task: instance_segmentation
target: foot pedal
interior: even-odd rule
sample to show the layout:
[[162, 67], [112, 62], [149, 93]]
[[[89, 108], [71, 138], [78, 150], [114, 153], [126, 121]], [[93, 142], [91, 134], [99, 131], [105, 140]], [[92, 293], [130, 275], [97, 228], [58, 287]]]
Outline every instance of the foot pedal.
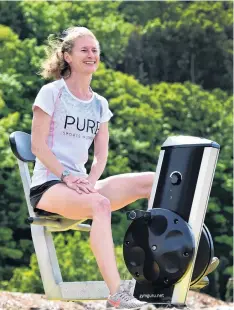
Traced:
[[127, 218], [127, 220], [135, 220], [141, 218], [147, 219], [147, 220], [151, 218], [151, 213], [150, 211], [138, 210], [134, 210], [126, 212]]
[[208, 284], [209, 286], [209, 280], [207, 276], [204, 277], [199, 281], [194, 284], [195, 285], [190, 286], [190, 290], [198, 291], [207, 286]]
[[205, 272], [203, 277], [199, 281], [195, 283], [191, 286], [190, 287], [191, 290], [196, 290], [194, 291], [200, 290], [209, 284], [209, 280], [207, 276], [207, 275], [211, 273], [218, 267], [219, 263], [219, 259], [217, 257], [213, 257], [213, 258], [210, 264]]
[[213, 258], [204, 275], [205, 276], [206, 276], [211, 273], [218, 267], [219, 263], [219, 259], [217, 257], [213, 257]]

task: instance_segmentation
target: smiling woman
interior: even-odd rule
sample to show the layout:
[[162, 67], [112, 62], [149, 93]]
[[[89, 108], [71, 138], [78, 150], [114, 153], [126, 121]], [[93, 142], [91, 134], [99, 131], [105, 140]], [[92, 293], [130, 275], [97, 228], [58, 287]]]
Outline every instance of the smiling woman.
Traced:
[[[48, 43], [47, 56], [41, 67], [41, 75], [45, 78], [54, 78], [54, 81], [43, 86], [39, 92], [33, 105], [32, 138], [32, 152], [36, 157], [36, 162], [33, 173], [30, 194], [30, 200], [35, 212], [39, 209], [58, 214], [71, 219], [81, 219], [92, 218], [92, 225], [90, 233], [90, 244], [101, 273], [110, 291], [110, 295], [107, 302], [107, 307], [118, 307], [118, 309], [127, 309], [138, 308], [145, 304], [132, 296], [120, 283], [120, 278], [115, 259], [111, 227], [111, 212], [119, 209], [141, 198], [149, 198], [153, 182], [154, 172], [124, 174], [113, 176], [103, 180], [99, 180], [107, 163], [109, 138], [108, 123], [113, 114], [109, 109], [108, 101], [103, 97], [92, 90], [90, 86], [92, 75], [97, 69], [100, 61], [100, 48], [99, 43], [94, 35], [89, 29], [82, 27], [74, 27], [66, 30], [60, 38], [49, 37]], [[94, 141], [94, 159], [89, 175], [86, 171], [85, 164], [88, 159], [88, 150]]]
[[41, 74], [45, 79], [50, 78], [60, 79], [62, 77], [67, 78], [72, 74], [71, 65], [75, 68], [77, 64], [83, 63], [91, 67], [92, 73], [97, 69], [99, 62], [100, 46], [98, 41], [92, 32], [88, 29], [84, 27], [71, 27], [64, 31], [60, 37], [55, 37], [54, 35], [50, 35], [48, 39], [48, 46], [46, 50], [47, 56], [41, 67]]

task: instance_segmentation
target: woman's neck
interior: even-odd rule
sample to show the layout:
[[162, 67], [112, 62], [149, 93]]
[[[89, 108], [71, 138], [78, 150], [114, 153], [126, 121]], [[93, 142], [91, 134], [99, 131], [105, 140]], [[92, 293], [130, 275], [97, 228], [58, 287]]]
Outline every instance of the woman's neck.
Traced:
[[92, 79], [92, 75], [88, 75], [84, 76], [85, 75], [80, 76], [77, 74], [71, 74], [71, 76], [66, 79], [64, 79], [69, 89], [73, 94], [81, 99], [87, 100], [91, 98], [92, 94], [92, 89], [91, 91], [90, 84]]

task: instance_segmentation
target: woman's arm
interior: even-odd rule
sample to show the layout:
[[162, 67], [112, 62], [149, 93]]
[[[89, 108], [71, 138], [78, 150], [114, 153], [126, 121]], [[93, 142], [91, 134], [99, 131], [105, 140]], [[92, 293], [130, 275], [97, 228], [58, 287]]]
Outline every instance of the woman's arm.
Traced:
[[105, 123], [101, 123], [99, 130], [94, 140], [94, 157], [93, 161], [89, 175], [87, 179], [91, 184], [95, 185], [96, 181], [99, 179], [103, 172], [105, 168], [108, 156], [109, 135], [108, 124], [108, 122], [103, 122]]
[[[51, 117], [41, 109], [35, 106], [33, 115], [31, 139], [31, 150], [34, 155], [42, 162], [47, 169], [59, 178], [61, 178], [62, 173], [65, 169], [65, 168], [56, 157], [53, 153], [48, 146], [46, 142], [48, 137], [51, 119]], [[65, 177], [63, 181], [70, 188], [76, 190], [80, 195], [83, 192], [87, 193], [92, 192], [97, 192], [94, 189], [87, 187], [88, 181], [85, 179], [70, 174], [70, 175]]]
[[49, 148], [46, 142], [49, 134], [50, 123], [51, 121], [51, 117], [41, 109], [38, 107], [34, 107], [32, 124], [31, 141], [31, 150], [34, 155], [43, 163], [45, 167], [49, 170], [55, 175], [60, 178], [62, 173], [65, 169], [64, 167], [55, 156]]

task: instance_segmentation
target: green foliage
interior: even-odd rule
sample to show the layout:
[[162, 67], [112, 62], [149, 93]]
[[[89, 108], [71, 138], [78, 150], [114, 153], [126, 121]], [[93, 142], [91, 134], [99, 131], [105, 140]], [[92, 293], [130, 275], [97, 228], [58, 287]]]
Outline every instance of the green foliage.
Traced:
[[143, 26], [147, 24], [149, 20], [152, 20], [159, 17], [162, 21], [171, 20], [178, 20], [182, 14], [183, 10], [185, 10], [189, 3], [180, 1], [159, 1], [155, 2], [147, 1], [132, 2], [122, 1], [119, 7], [119, 10], [124, 16], [127, 21], [136, 25], [141, 25]]
[[1, 223], [0, 236], [0, 246], [1, 250], [0, 259], [0, 280], [8, 280], [11, 276], [15, 265], [27, 264], [29, 261], [29, 256], [32, 251], [32, 247], [31, 242], [23, 237], [23, 232], [26, 227], [28, 231], [28, 228], [24, 223], [27, 212], [24, 204], [23, 203], [23, 194], [18, 171], [15, 168], [16, 165], [15, 158], [9, 148], [9, 134], [20, 127], [18, 122], [20, 113], [16, 112], [0, 119], [0, 137], [1, 135], [0, 144], [0, 199], [1, 203], [0, 212]]
[[17, 260], [22, 257], [23, 254], [21, 250], [16, 249], [16, 243], [13, 239], [12, 237], [13, 233], [12, 229], [5, 227], [1, 227], [0, 230], [0, 237], [1, 235], [0, 244], [0, 280], [4, 279], [3, 278], [8, 276], [13, 270], [13, 268], [9, 260]]
[[22, 56], [22, 52], [20, 49], [20, 41], [18, 37], [10, 28], [3, 25], [0, 25], [0, 45], [1, 59], [0, 61], [1, 73], [6, 72], [8, 71], [9, 73], [14, 74], [17, 72], [15, 66], [19, 60]]
[[[232, 4], [227, 2], [208, 2], [198, 1], [187, 5], [183, 3], [149, 3], [138, 4], [139, 7], [144, 6], [149, 6], [155, 14], [155, 18], [149, 20], [143, 27], [136, 28], [129, 41], [125, 59], [122, 69], [125, 73], [133, 74], [144, 84], [162, 81], [173, 82], [181, 82], [190, 81], [194, 83], [202, 85], [205, 89], [212, 89], [218, 87], [225, 90], [232, 91], [232, 41], [233, 35], [232, 31], [233, 17]], [[176, 10], [172, 9], [176, 6]], [[131, 57], [134, 53], [135, 57]]]
[[21, 39], [25, 37], [26, 33], [30, 30], [30, 26], [26, 25], [25, 21], [25, 17], [20, 7], [20, 2], [15, 2], [13, 6], [11, 1], [1, 1], [0, 4], [0, 13], [1, 11], [0, 18], [0, 24], [2, 24], [10, 27], [13, 31], [19, 35]]
[[234, 284], [233, 281], [234, 283], [234, 278], [232, 278], [234, 277], [230, 278], [227, 284], [227, 288], [225, 296], [226, 301], [231, 302], [233, 302], [233, 289], [234, 285], [232, 284]]
[[[89, 1], [73, 2], [65, 2], [55, 1], [51, 3], [46, 1], [42, 2], [20, 2], [19, 7], [24, 17], [23, 21], [27, 24], [27, 38], [36, 38], [41, 45], [50, 33], [57, 33], [58, 35], [65, 29], [69, 27], [78, 25], [87, 27], [94, 32], [98, 39], [101, 43], [102, 57], [106, 64], [114, 69], [117, 64], [123, 61], [126, 47], [128, 43], [128, 39], [134, 27], [129, 23], [125, 22], [122, 14], [115, 14], [115, 10], [119, 7], [119, 3], [105, 2], [93, 2]], [[42, 19], [44, 23], [40, 23]]]

